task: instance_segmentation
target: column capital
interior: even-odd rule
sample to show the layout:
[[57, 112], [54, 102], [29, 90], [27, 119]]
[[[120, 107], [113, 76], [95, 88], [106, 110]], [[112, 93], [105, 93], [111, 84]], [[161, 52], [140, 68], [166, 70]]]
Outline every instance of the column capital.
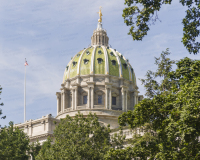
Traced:
[[58, 98], [60, 98], [61, 94], [61, 92], [56, 92], [57, 99]]
[[75, 83], [70, 85], [73, 87], [78, 86], [80, 85], [77, 83]]
[[94, 84], [96, 83], [93, 82], [85, 82], [87, 83], [89, 88], [92, 87], [90, 88], [94, 88]]
[[107, 89], [111, 89], [112, 87], [112, 83], [106, 82], [105, 83], [105, 88]]
[[123, 91], [128, 91], [128, 87], [123, 85], [120, 86], [123, 93]]

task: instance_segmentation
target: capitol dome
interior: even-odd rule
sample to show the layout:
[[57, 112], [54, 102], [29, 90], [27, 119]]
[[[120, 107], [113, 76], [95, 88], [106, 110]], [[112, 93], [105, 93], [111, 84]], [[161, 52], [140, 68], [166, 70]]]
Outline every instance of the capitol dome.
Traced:
[[106, 30], [103, 29], [101, 22], [98, 22], [96, 31], [95, 29], [91, 38], [91, 46], [83, 49], [74, 55], [66, 66], [64, 73], [62, 86], [61, 91], [56, 93], [57, 97], [57, 114], [56, 118], [63, 118], [67, 115], [74, 116], [78, 111], [86, 115], [90, 112], [94, 113], [98, 116], [99, 120], [103, 124], [111, 124], [111, 128], [115, 128], [118, 127], [118, 123], [117, 119], [120, 114], [129, 110], [133, 110], [134, 106], [143, 97], [138, 95], [138, 88], [136, 82], [136, 77], [133, 69], [129, 61], [119, 52], [115, 49], [111, 48], [109, 44], [109, 39]]

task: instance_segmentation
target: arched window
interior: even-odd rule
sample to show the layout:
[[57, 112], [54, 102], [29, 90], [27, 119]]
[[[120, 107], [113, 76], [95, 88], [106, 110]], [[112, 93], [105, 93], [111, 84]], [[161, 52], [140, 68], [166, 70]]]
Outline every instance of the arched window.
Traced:
[[116, 105], [116, 97], [112, 97], [112, 105]]
[[83, 97], [83, 104], [87, 104], [87, 95], [86, 95], [84, 96]]
[[102, 104], [102, 95], [98, 95], [98, 104]]

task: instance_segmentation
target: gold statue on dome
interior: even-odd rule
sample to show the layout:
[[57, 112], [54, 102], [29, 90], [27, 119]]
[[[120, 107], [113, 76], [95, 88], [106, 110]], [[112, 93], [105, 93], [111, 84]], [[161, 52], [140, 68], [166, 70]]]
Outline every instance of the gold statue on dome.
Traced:
[[101, 11], [102, 7], [100, 5], [100, 9], [99, 12], [96, 12], [100, 15], [99, 16], [98, 22], [102, 22], [102, 16], [103, 16]]

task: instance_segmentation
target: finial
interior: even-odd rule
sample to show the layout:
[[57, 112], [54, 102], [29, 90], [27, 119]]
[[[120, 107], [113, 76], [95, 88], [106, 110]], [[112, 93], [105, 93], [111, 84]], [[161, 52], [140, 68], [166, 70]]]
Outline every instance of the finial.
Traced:
[[99, 21], [101, 24], [102, 20], [102, 16], [103, 16], [101, 11], [102, 7], [100, 5], [99, 9], [100, 7], [99, 12], [97, 12], [99, 15], [98, 23]]

